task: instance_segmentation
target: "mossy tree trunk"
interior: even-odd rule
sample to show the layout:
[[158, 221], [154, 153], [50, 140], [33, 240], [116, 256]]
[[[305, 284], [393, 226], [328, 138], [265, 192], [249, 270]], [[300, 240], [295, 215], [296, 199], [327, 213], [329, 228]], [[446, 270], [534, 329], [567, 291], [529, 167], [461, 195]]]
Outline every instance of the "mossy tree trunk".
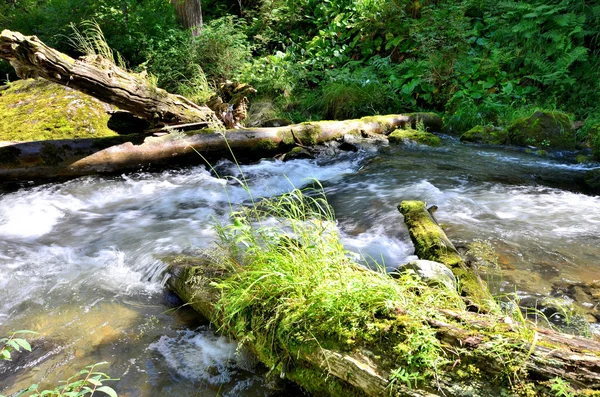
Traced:
[[480, 277], [468, 268], [454, 246], [428, 209], [424, 201], [403, 201], [398, 207], [408, 228], [410, 237], [415, 247], [415, 254], [421, 259], [434, 261], [442, 263], [451, 269], [459, 282], [459, 286], [463, 295], [471, 300], [471, 303], [482, 309], [486, 308], [493, 299], [487, 287]]
[[140, 75], [127, 72], [108, 61], [99, 57], [93, 60], [76, 60], [47, 46], [35, 36], [25, 36], [20, 33], [4, 30], [0, 35], [0, 58], [9, 61], [21, 78], [42, 77], [53, 82], [68, 86], [141, 117], [156, 125], [164, 125], [200, 122], [219, 123], [213, 111], [207, 107], [197, 105], [183, 97], [171, 94], [157, 87], [147, 79]]
[[[357, 340], [354, 347], [339, 349], [322, 347], [337, 345], [322, 341], [307, 342], [304, 346], [286, 352], [280, 361], [292, 360], [274, 369], [315, 395], [340, 396], [476, 396], [519, 395], [530, 387], [532, 393], [537, 384], [559, 377], [584, 393], [594, 393], [600, 390], [600, 343], [587, 339], [536, 328], [533, 324], [515, 324], [500, 313], [481, 313], [440, 309], [441, 318], [427, 320], [427, 325], [433, 329], [447, 359], [455, 363], [437, 371], [436, 378], [430, 381], [411, 384], [410, 388], [393, 379], [392, 373], [399, 368], [390, 368], [390, 361], [383, 352], [394, 354], [386, 339]], [[217, 315], [216, 306], [222, 291], [214, 286], [233, 275], [234, 267], [219, 258], [222, 253], [215, 251], [209, 253], [203, 252], [194, 257], [178, 257], [167, 259], [169, 275], [168, 286], [219, 329], [223, 320]], [[233, 330], [233, 336], [255, 351], [253, 342], [258, 335], [245, 335], [243, 331]], [[548, 388], [535, 391], [545, 396]], [[423, 236], [433, 241], [440, 236]], [[310, 341], [314, 339], [308, 334], [305, 340]], [[402, 308], [398, 308], [398, 315], [402, 317]], [[357, 272], [371, 271], [357, 268]], [[403, 332], [396, 329], [388, 332]]]

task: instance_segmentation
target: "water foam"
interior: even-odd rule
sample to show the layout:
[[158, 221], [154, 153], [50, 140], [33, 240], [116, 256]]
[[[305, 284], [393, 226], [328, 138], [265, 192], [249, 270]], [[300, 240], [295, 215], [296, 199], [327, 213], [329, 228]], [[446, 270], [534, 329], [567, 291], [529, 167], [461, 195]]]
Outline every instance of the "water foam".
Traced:
[[161, 354], [169, 368], [176, 374], [181, 377], [196, 381], [206, 382], [212, 385], [224, 384], [230, 382], [235, 374], [243, 367], [243, 363], [238, 364], [238, 356], [236, 355], [237, 343], [233, 342], [227, 338], [215, 335], [209, 327], [202, 327], [195, 331], [179, 331], [175, 337], [163, 336], [157, 341], [150, 345], [149, 349]]

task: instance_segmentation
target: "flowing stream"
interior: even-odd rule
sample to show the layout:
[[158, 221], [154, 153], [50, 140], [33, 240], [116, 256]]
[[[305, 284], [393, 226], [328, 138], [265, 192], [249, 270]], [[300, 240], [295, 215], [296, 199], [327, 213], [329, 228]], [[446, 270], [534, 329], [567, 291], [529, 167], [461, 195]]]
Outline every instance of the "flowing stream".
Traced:
[[[164, 266], [160, 256], [211, 245], [215, 237], [212, 226], [216, 219], [225, 222], [231, 207], [248, 201], [248, 194], [239, 184], [218, 179], [201, 166], [154, 173], [141, 173], [112, 177], [85, 177], [67, 182], [25, 187], [0, 193], [0, 336], [21, 328], [35, 331], [33, 352], [15, 355], [13, 363], [0, 363], [0, 394], [9, 395], [33, 383], [54, 384], [87, 365], [105, 361], [111, 365], [98, 368], [121, 380], [110, 383], [121, 396], [259, 396], [294, 395], [299, 391], [279, 388], [251, 358], [237, 352], [235, 342], [216, 336], [210, 327], [162, 286]], [[240, 167], [254, 196], [272, 196], [310, 183], [309, 177], [321, 181], [335, 210], [346, 247], [391, 267], [414, 258], [412, 245], [396, 205], [407, 199], [419, 199], [438, 206], [437, 217], [452, 241], [462, 244], [478, 239], [489, 241], [498, 252], [505, 275], [493, 283], [496, 292], [517, 292], [521, 295], [550, 295], [554, 281], [586, 282], [600, 277], [600, 198], [574, 192], [584, 171], [597, 165], [573, 165], [565, 158], [545, 159], [515, 149], [460, 145], [448, 136], [443, 148], [365, 146], [356, 153], [344, 153], [322, 160], [267, 161]], [[236, 166], [225, 161], [217, 166], [219, 174], [241, 176]]]

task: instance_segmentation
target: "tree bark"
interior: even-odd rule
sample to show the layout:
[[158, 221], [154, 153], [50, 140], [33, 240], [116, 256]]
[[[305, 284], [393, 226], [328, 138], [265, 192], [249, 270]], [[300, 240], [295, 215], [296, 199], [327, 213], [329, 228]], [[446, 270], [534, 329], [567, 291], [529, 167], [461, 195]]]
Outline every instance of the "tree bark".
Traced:
[[410, 236], [415, 248], [415, 254], [421, 259], [431, 260], [442, 263], [452, 270], [459, 282], [459, 287], [463, 296], [467, 297], [475, 309], [486, 310], [493, 299], [484, 281], [470, 269], [466, 265], [454, 246], [426, 206], [426, 202], [418, 201], [403, 201], [398, 207], [408, 228]]
[[213, 111], [207, 107], [197, 105], [183, 97], [171, 94], [157, 87], [141, 75], [126, 72], [115, 65], [98, 57], [92, 60], [74, 59], [47, 46], [35, 36], [25, 36], [17, 32], [5, 30], [0, 35], [0, 58], [9, 61], [21, 78], [35, 77], [39, 76], [56, 83], [68, 86], [132, 113], [151, 122], [154, 126], [200, 122], [208, 122], [215, 125], [221, 125]]
[[205, 164], [200, 154], [206, 159], [212, 161], [231, 156], [231, 151], [239, 161], [254, 160], [286, 152], [297, 145], [308, 146], [340, 138], [347, 134], [383, 136], [396, 128], [409, 124], [420, 116], [416, 114], [367, 117], [358, 120], [311, 122], [282, 127], [229, 130], [218, 133], [199, 133], [195, 135], [171, 134], [159, 137], [125, 136], [110, 138], [31, 142], [8, 142], [0, 143], [0, 181], [63, 177], [74, 177], [99, 173], [110, 173], [128, 171], [151, 167], [158, 167], [170, 164]]
[[171, 0], [179, 20], [186, 29], [191, 29], [191, 31], [194, 36], [198, 36], [202, 30], [203, 20], [201, 4], [201, 0]]

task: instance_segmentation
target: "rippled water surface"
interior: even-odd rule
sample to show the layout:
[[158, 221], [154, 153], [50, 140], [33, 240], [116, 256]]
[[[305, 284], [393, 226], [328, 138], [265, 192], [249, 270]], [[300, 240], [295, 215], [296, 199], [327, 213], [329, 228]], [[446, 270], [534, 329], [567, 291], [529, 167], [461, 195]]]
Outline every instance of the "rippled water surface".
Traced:
[[[0, 335], [21, 328], [38, 332], [33, 353], [18, 356], [11, 366], [0, 364], [0, 393], [9, 394], [37, 381], [57, 382], [83, 366], [106, 360], [112, 364], [103, 370], [122, 379], [112, 384], [121, 396], [175, 395], [180, 396], [246, 396], [293, 395], [293, 390], [276, 391], [260, 367], [247, 356], [236, 352], [236, 343], [214, 335], [211, 329], [162, 287], [162, 255], [210, 245], [215, 237], [211, 226], [216, 218], [225, 222], [230, 207], [248, 201], [248, 194], [236, 183], [217, 179], [201, 166], [153, 174], [141, 173], [108, 178], [92, 177], [20, 189], [0, 195]], [[571, 165], [565, 160], [542, 159], [516, 150], [458, 145], [447, 137], [448, 145], [440, 149], [387, 147], [342, 154], [326, 160], [265, 161], [241, 167], [254, 196], [273, 196], [308, 183], [307, 178], [320, 179], [335, 210], [346, 247], [383, 262], [388, 268], [414, 258], [408, 234], [395, 207], [404, 199], [419, 199], [438, 206], [437, 216], [452, 240], [460, 244], [479, 239], [489, 240], [500, 254], [500, 260], [507, 273], [497, 288], [529, 294], [549, 294], [555, 280], [587, 281], [600, 278], [600, 198], [576, 193], [578, 181], [587, 167]], [[219, 174], [240, 175], [230, 162], [217, 166]]]

